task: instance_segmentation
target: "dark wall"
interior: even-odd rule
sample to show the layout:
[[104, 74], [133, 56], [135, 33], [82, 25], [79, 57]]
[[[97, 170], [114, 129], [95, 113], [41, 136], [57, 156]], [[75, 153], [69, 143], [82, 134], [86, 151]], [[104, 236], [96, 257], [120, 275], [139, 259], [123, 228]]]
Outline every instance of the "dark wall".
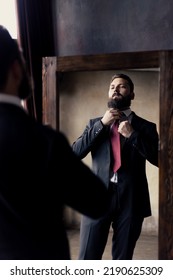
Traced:
[[136, 51], [173, 49], [173, 0], [87, 0], [56, 0], [55, 17], [55, 25], [56, 55], [61, 56], [70, 55], [96, 54], [101, 53], [126, 52]]
[[54, 30], [54, 24], [53, 19], [54, 11], [52, 7], [53, 3], [55, 3], [55, 0], [31, 0], [27, 1], [23, 0], [16, 0], [16, 8], [18, 17], [19, 31], [19, 35], [20, 41], [30, 74], [31, 74], [34, 84], [33, 93], [27, 102], [27, 106], [30, 113], [36, 117], [40, 121], [42, 121], [42, 57], [55, 55]]

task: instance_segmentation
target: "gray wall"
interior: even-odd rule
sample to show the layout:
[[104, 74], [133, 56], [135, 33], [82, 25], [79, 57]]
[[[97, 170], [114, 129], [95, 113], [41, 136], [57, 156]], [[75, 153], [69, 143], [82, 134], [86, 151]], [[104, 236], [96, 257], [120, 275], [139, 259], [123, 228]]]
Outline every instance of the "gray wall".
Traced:
[[78, 55], [103, 53], [124, 52], [154, 50], [167, 50], [173, 49], [173, 0], [85, 0], [55, 0], [55, 27], [56, 49], [56, 55], [62, 56], [69, 55]]

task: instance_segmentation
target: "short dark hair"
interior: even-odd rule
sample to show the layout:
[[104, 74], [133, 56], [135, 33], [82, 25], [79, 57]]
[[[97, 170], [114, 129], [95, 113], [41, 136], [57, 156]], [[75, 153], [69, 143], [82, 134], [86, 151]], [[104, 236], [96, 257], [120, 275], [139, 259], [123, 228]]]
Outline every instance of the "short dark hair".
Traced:
[[21, 56], [20, 49], [16, 40], [12, 38], [10, 34], [6, 28], [4, 26], [0, 25], [0, 90], [2, 90], [5, 84], [7, 77], [9, 68], [13, 62], [17, 59], [20, 61], [21, 60]]
[[134, 84], [129, 76], [125, 75], [126, 74], [118, 73], [120, 74], [115, 74], [111, 79], [111, 83], [114, 79], [118, 78], [122, 78], [125, 79], [128, 83], [130, 87], [131, 92], [135, 91], [134, 90]]

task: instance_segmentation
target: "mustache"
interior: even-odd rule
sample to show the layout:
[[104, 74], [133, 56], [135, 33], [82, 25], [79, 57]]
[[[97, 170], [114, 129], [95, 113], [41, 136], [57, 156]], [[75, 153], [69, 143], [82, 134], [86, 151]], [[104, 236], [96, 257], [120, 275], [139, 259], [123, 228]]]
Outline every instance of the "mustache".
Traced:
[[117, 93], [112, 96], [118, 96], [125, 97], [119, 92], [115, 92]]

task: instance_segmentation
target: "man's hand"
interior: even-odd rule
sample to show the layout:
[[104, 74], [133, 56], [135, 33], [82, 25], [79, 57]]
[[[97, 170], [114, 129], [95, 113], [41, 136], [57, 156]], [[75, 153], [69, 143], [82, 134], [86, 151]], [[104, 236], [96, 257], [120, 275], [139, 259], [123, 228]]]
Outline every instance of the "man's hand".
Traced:
[[101, 118], [101, 122], [104, 124], [102, 125], [109, 125], [116, 121], [120, 119], [122, 115], [121, 111], [120, 111], [116, 109], [111, 108], [107, 110], [104, 115], [102, 119]]
[[118, 132], [126, 138], [129, 138], [134, 131], [133, 127], [131, 125], [127, 119], [126, 121], [124, 121], [120, 122], [118, 129]]

